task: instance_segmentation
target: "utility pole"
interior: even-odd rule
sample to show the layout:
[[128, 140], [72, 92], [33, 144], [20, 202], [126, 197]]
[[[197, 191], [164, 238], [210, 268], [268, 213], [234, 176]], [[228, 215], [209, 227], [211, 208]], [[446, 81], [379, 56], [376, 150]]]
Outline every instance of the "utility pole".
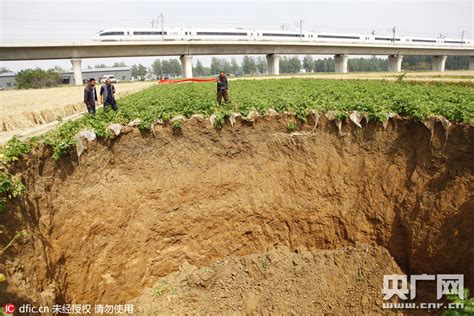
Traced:
[[373, 29], [371, 33], [373, 35], [375, 35], [375, 29]]
[[464, 42], [464, 38], [465, 30], [462, 31], [461, 46]]
[[153, 27], [154, 29], [155, 23], [155, 19], [151, 20], [152, 29]]
[[163, 40], [164, 40], [164, 16], [162, 12], [160, 16], [161, 20], [161, 32]]
[[299, 23], [300, 31], [300, 41], [302, 38], [302, 28], [303, 20], [300, 19]]
[[396, 28], [396, 27], [395, 25], [392, 29], [393, 37], [392, 42], [395, 42]]

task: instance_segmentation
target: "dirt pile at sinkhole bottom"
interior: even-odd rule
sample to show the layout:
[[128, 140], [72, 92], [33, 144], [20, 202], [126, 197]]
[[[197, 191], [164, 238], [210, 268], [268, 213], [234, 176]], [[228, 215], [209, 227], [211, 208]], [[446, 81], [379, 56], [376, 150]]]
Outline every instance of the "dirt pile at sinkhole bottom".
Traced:
[[[441, 123], [436, 124], [432, 134], [423, 124], [404, 119], [392, 119], [385, 130], [380, 123], [363, 123], [362, 130], [351, 123], [343, 123], [341, 137], [334, 122], [322, 118], [313, 133], [313, 117], [301, 129], [309, 134], [290, 136], [286, 130], [288, 115], [259, 118], [253, 123], [238, 119], [234, 126], [227, 123], [221, 131], [214, 130], [208, 121], [197, 118], [184, 122], [181, 133], [176, 133], [168, 126], [155, 126], [152, 132], [141, 132], [135, 129], [114, 139], [93, 141], [78, 162], [75, 152], [56, 162], [50, 158], [47, 148], [41, 148], [16, 166], [28, 188], [23, 197], [8, 205], [7, 235], [0, 235], [2, 243], [18, 229], [26, 227], [31, 236], [26, 242], [16, 244], [2, 259], [0, 268], [7, 273], [8, 282], [0, 285], [0, 295], [13, 302], [48, 303], [110, 303], [145, 302], [151, 290], [156, 292], [148, 304], [171, 311], [184, 312], [188, 303], [197, 308], [207, 302], [202, 311], [255, 311], [281, 312], [326, 311], [380, 311], [381, 274], [401, 268], [405, 273], [463, 273], [467, 287], [474, 288], [474, 221], [473, 212], [474, 128], [454, 123], [447, 140]], [[174, 290], [160, 289], [163, 279]], [[323, 293], [324, 281], [328, 284], [327, 293]]]

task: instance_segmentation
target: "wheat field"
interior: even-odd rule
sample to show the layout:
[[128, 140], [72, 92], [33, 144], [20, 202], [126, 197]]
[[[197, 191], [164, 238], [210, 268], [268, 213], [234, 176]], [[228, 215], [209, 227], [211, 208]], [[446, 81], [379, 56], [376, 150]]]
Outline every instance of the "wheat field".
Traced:
[[[14, 90], [10, 90], [0, 91], [0, 131], [4, 132], [22, 129], [48, 123], [64, 117], [85, 111], [86, 107], [83, 103], [83, 86], [69, 86], [44, 89]], [[120, 83], [116, 84], [117, 97], [119, 97], [142, 90], [155, 84], [155, 82], [135, 82], [131, 83]]]

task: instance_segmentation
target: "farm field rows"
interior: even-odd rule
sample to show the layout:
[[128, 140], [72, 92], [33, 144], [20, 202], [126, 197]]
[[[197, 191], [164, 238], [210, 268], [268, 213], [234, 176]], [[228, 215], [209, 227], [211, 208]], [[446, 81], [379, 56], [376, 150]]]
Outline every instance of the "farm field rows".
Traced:
[[280, 79], [282, 80], [241, 80], [230, 83], [230, 104], [218, 108], [215, 98], [215, 83], [184, 84], [155, 86], [138, 93], [122, 98], [120, 102], [120, 110], [116, 113], [112, 111], [99, 111], [95, 117], [85, 116], [75, 121], [66, 123], [44, 137], [45, 141], [53, 146], [57, 157], [71, 145], [75, 143], [74, 136], [82, 129], [93, 128], [98, 135], [104, 137], [111, 134], [107, 127], [112, 123], [127, 124], [134, 120], [140, 120], [140, 128], [148, 130], [159, 118], [166, 122], [173, 116], [181, 115], [188, 117], [194, 114], [201, 114], [208, 117], [214, 113], [217, 113], [217, 124], [221, 125], [232, 112], [239, 112], [245, 116], [253, 110], [263, 114], [271, 108], [279, 112], [289, 111], [295, 113], [301, 120], [305, 120], [309, 110], [315, 110], [322, 113], [333, 111], [333, 116], [338, 119], [347, 118], [352, 111], [358, 111], [367, 115], [370, 120], [385, 121], [389, 112], [421, 120], [434, 115], [440, 115], [454, 122], [474, 123], [474, 90], [470, 84], [417, 83], [343, 80]]

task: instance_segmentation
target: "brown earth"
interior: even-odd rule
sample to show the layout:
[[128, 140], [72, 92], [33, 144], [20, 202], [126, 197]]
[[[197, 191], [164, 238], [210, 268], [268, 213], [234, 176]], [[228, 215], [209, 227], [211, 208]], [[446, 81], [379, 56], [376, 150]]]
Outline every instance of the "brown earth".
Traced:
[[258, 118], [255, 123], [238, 120], [233, 128], [229, 123], [220, 131], [213, 130], [208, 120], [194, 118], [184, 123], [181, 133], [176, 133], [168, 126], [156, 125], [152, 132], [141, 132], [135, 129], [114, 139], [93, 141], [78, 163], [75, 152], [57, 162], [50, 159], [48, 148], [40, 148], [29, 158], [18, 163], [16, 168], [29, 189], [25, 195], [8, 206], [6, 222], [9, 234], [1, 236], [1, 245], [18, 229], [26, 227], [31, 236], [26, 242], [16, 244], [2, 259], [0, 270], [6, 271], [8, 281], [0, 285], [0, 297], [5, 301], [37, 304], [68, 303], [134, 303], [138, 312], [197, 313], [227, 312], [276, 314], [325, 312], [346, 313], [381, 312], [382, 275], [389, 273], [459, 273], [464, 274], [467, 287], [474, 288], [474, 218], [472, 214], [474, 207], [474, 127], [457, 124], [452, 126], [447, 141], [441, 122], [435, 125], [433, 136], [423, 124], [405, 119], [391, 120], [385, 130], [380, 123], [363, 123], [363, 129], [345, 121], [340, 135], [334, 122], [322, 118], [313, 133], [314, 120], [310, 116], [301, 136], [286, 133], [287, 115]]

